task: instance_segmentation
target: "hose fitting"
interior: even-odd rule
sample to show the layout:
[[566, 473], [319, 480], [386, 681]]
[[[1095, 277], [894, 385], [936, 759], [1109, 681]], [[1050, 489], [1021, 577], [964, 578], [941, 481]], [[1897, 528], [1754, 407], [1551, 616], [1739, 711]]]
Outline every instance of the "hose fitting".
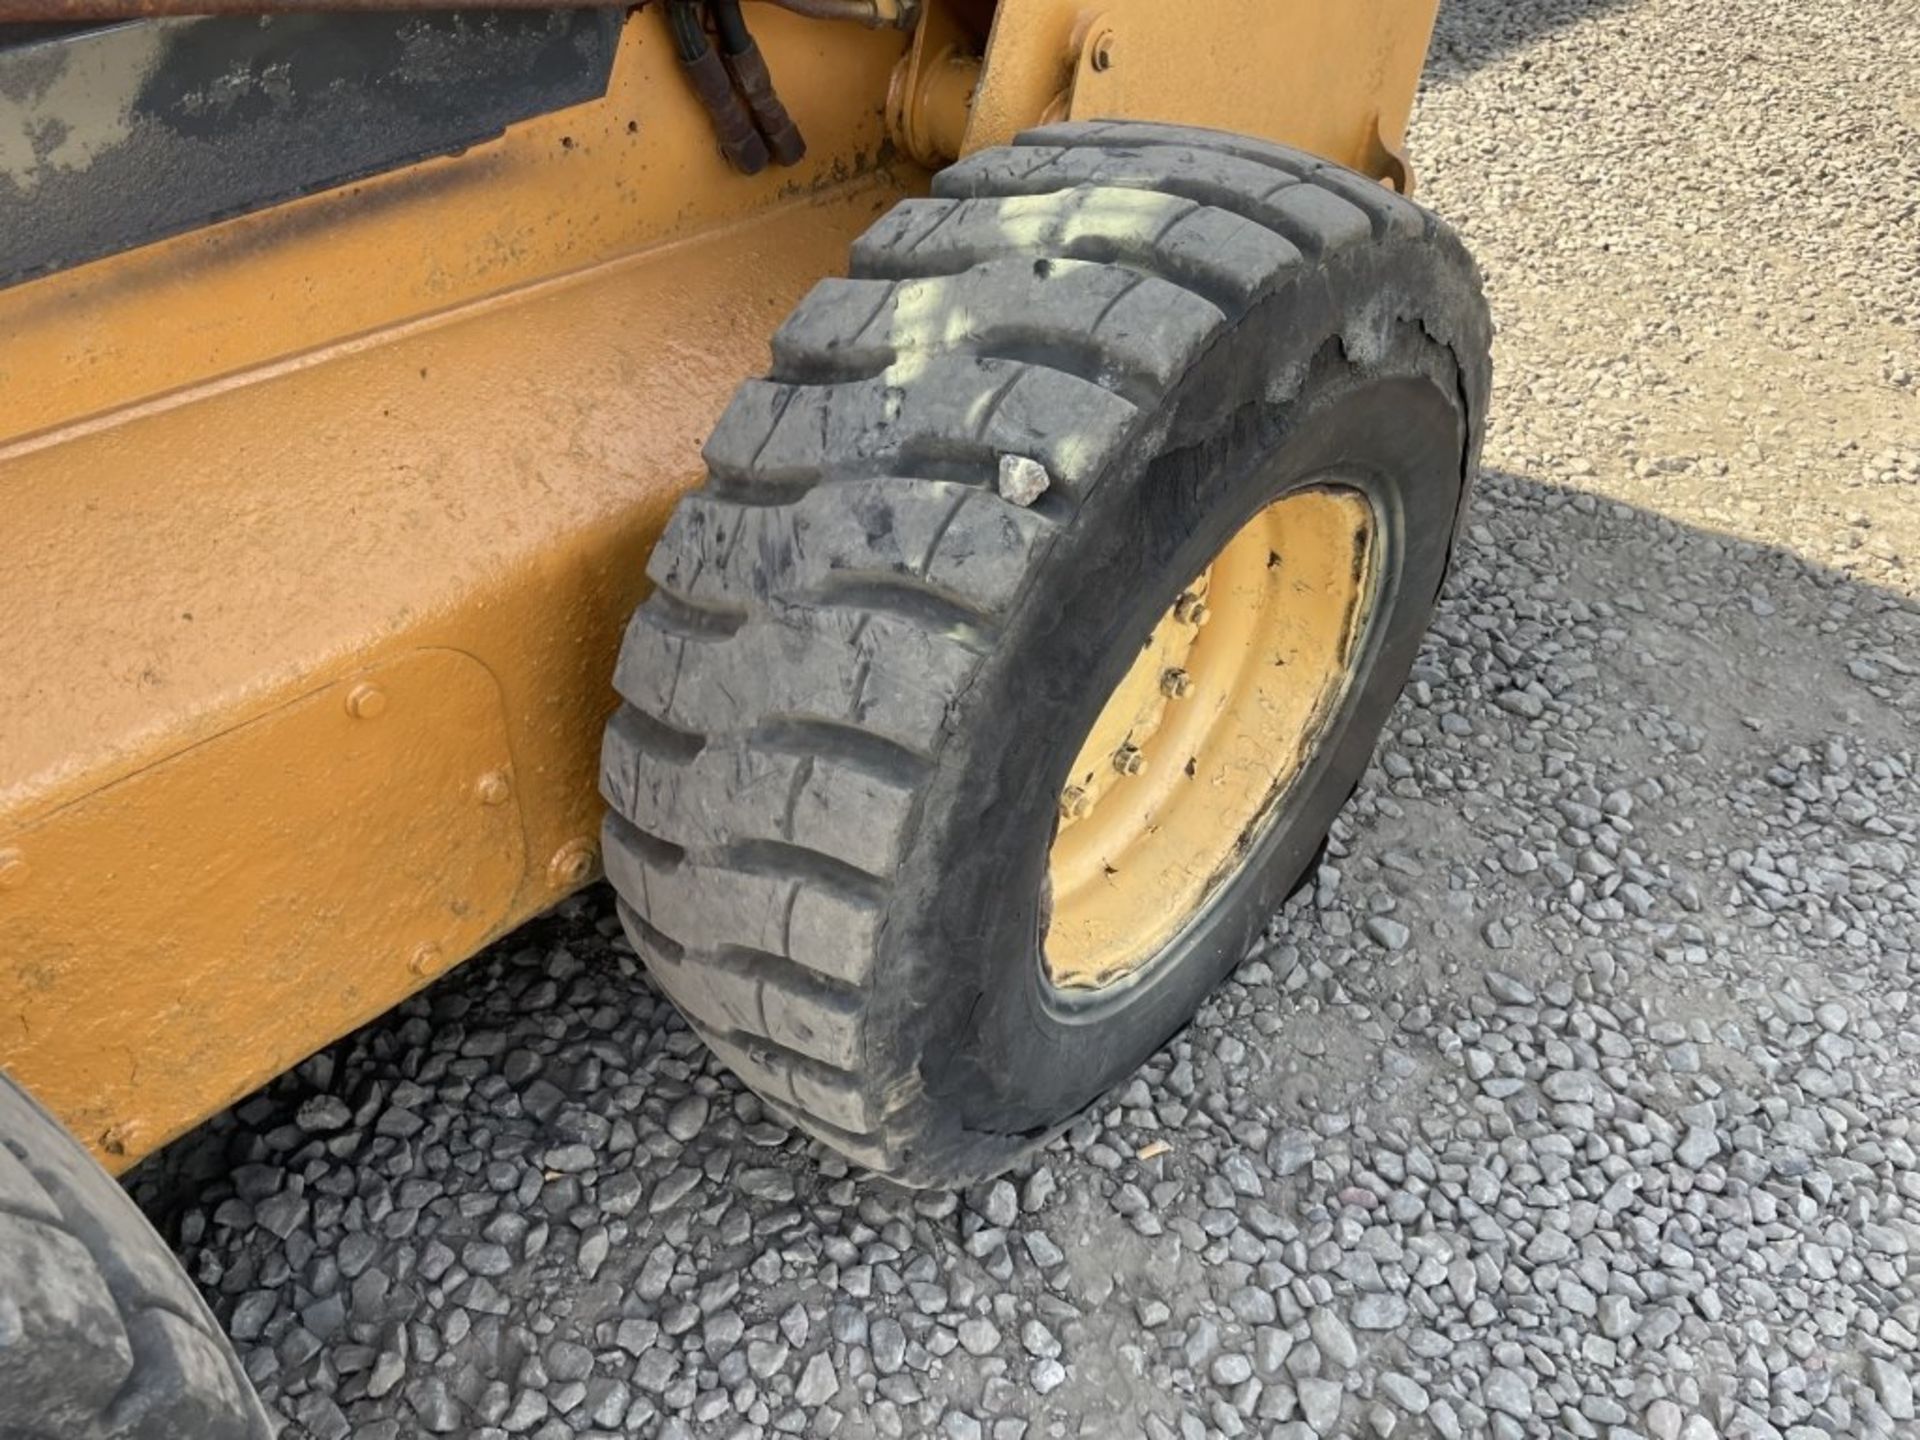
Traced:
[[670, 0], [668, 14], [679, 57], [695, 92], [712, 119], [721, 150], [733, 166], [744, 174], [757, 174], [767, 166], [770, 151], [736, 91], [726, 67], [709, 42], [701, 22], [698, 0]]
[[740, 12], [739, 0], [710, 0], [724, 61], [775, 161], [785, 167], [797, 163], [806, 153], [805, 141], [775, 91], [769, 69]]

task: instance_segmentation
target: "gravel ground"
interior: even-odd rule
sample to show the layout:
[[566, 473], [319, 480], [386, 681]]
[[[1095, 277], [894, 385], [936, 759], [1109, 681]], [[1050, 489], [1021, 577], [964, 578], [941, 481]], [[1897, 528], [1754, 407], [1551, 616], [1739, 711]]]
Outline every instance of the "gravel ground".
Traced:
[[1477, 515], [1417, 674], [1319, 875], [1187, 1034], [1035, 1163], [976, 1193], [906, 1195], [863, 1181], [774, 1121], [712, 1062], [639, 970], [600, 891], [585, 895], [170, 1148], [133, 1182], [211, 1297], [289, 1435], [769, 1436], [1584, 1436], [1652, 1440], [1914, 1434], [1920, 1334], [1920, 782], [1915, 775], [1920, 663], [1920, 37], [1906, 0], [1789, 7], [1752, 0], [1591, 4], [1448, 0], [1414, 137], [1426, 198], [1470, 234], [1501, 318], [1497, 406]]

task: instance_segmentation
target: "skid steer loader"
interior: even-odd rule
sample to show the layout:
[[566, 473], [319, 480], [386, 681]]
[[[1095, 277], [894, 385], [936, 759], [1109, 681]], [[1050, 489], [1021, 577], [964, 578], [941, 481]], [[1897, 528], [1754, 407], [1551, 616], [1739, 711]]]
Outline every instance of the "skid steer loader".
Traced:
[[1447, 566], [1485, 418], [1490, 330], [1474, 267], [1451, 232], [1413, 202], [1404, 134], [1437, 0], [664, 0], [622, 10], [347, 0], [0, 0], [0, 1187], [0, 1433], [264, 1436], [267, 1424], [215, 1322], [110, 1176], [604, 873], [633, 946], [693, 1029], [774, 1110], [871, 1171], [914, 1186], [985, 1177], [1055, 1133], [1177, 1031], [1312, 867], [1408, 672]]

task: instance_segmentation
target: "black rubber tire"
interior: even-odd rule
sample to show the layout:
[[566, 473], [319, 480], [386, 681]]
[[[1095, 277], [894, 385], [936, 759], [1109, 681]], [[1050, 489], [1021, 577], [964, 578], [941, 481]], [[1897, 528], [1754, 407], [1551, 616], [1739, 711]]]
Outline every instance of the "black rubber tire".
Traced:
[[[943, 171], [930, 199], [904, 201], [854, 245], [851, 279], [822, 281], [774, 337], [772, 377], [743, 384], [706, 447], [709, 481], [681, 500], [648, 565], [655, 588], [627, 631], [603, 758], [606, 862], [631, 939], [691, 1024], [761, 1097], [857, 1162], [911, 1185], [958, 1184], [996, 1171], [1063, 1126], [1183, 1026], [1311, 863], [1404, 682], [1439, 589], [1477, 454], [1488, 387], [1490, 329], [1475, 268], [1457, 240], [1424, 211], [1361, 177], [1289, 149], [1214, 132], [1102, 122], [1041, 128]], [[1384, 518], [1388, 573], [1348, 697], [1244, 869], [1138, 980], [1095, 1009], [1064, 1008], [1038, 964], [1038, 904], [1061, 782], [1101, 702], [1182, 586], [1268, 500], [1335, 464], [1362, 476]], [[1009, 453], [1040, 461], [1051, 484], [1028, 508], [1000, 498], [997, 465]]]
[[63, 1128], [5, 1075], [0, 1073], [0, 1440], [268, 1440], [274, 1433], [228, 1341], [173, 1255], [123, 1190]]

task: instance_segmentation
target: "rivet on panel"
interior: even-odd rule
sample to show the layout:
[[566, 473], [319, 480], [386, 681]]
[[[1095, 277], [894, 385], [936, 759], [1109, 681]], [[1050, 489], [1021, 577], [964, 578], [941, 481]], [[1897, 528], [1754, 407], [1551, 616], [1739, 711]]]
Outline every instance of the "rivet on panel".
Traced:
[[354, 687], [348, 695], [346, 704], [349, 714], [359, 719], [372, 719], [384, 712], [387, 704], [387, 696], [381, 688], [373, 684], [363, 683]]
[[103, 1132], [100, 1138], [100, 1148], [110, 1156], [124, 1156], [137, 1140], [140, 1129], [136, 1121], [127, 1120], [114, 1123]]
[[503, 771], [495, 770], [483, 774], [476, 783], [475, 790], [476, 796], [483, 805], [495, 806], [505, 803], [511, 795], [511, 789], [509, 779]]
[[409, 969], [416, 977], [429, 978], [440, 974], [447, 966], [446, 954], [438, 944], [428, 941], [416, 946], [409, 959]]
[[31, 870], [21, 850], [9, 848], [0, 851], [0, 891], [16, 889], [24, 885], [30, 877]]
[[576, 839], [561, 847], [551, 859], [548, 869], [550, 882], [556, 887], [571, 888], [585, 884], [592, 877], [597, 857], [597, 848], [593, 841], [586, 839]]

